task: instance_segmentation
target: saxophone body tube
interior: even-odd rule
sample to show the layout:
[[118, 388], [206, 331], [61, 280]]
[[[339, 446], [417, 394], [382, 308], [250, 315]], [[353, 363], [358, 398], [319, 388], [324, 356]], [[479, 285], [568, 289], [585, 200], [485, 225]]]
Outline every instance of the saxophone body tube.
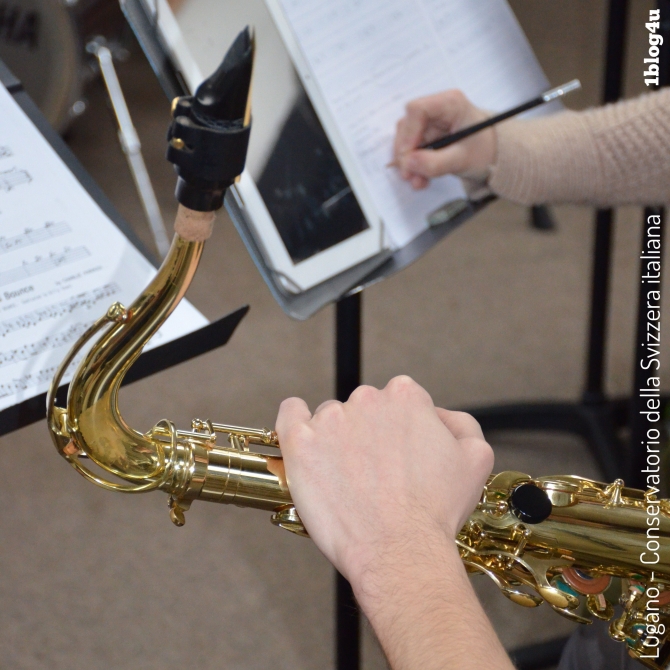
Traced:
[[[228, 504], [270, 511], [291, 503], [291, 497], [285, 479], [282, 458], [229, 448], [211, 448], [198, 444], [182, 451], [181, 463], [175, 469], [175, 478], [160, 487], [172, 495], [182, 507], [189, 502], [197, 499], [210, 502]], [[180, 477], [182, 470], [186, 476]]]
[[[668, 581], [670, 574], [670, 504], [667, 500], [651, 499], [642, 491], [625, 487], [621, 480], [606, 484], [573, 476], [551, 476], [532, 479], [524, 473], [505, 472], [491, 477], [477, 509], [470, 520], [479, 533], [477, 542], [486, 544], [488, 537], [493, 542], [523, 542], [523, 552], [527, 554], [534, 551], [538, 557], [553, 555], [590, 569], [625, 578], [634, 572], [651, 574], [654, 570], [659, 581]], [[536, 500], [526, 502], [524, 508], [515, 507], [514, 500], [518, 493], [532, 485]], [[538, 514], [537, 507], [543, 505], [544, 509]]]

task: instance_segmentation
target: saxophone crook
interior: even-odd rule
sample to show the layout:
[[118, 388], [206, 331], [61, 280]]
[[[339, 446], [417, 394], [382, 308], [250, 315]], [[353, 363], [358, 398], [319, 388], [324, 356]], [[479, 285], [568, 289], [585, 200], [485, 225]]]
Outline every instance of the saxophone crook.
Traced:
[[[185, 523], [184, 513], [195, 498], [271, 510], [278, 514], [277, 522], [298, 533], [306, 533], [292, 507], [280, 457], [249, 452], [249, 444], [260, 444], [273, 451], [278, 446], [273, 432], [194, 420], [190, 430], [178, 430], [171, 421], [161, 420], [146, 434], [129, 427], [119, 411], [118, 396], [123, 378], [145, 346], [184, 296], [196, 271], [206, 240], [211, 236], [216, 211], [221, 208], [225, 194], [244, 169], [251, 125], [250, 98], [255, 43], [252, 30], [247, 27], [234, 41], [216, 72], [200, 85], [194, 96], [176, 98], [171, 109], [173, 118], [168, 135], [167, 159], [174, 164], [178, 176], [176, 194], [179, 205], [171, 247], [155, 278], [129, 307], [116, 303], [76, 343], [54, 376], [47, 400], [47, 421], [57, 451], [83, 476], [104, 489], [130, 493], [159, 489], [168, 493], [171, 519], [177, 526]], [[81, 360], [71, 381], [65, 409], [56, 405], [56, 394], [64, 374], [88, 342], [98, 338]], [[112, 478], [99, 475], [82, 461], [86, 459]], [[227, 444], [221, 448], [215, 441], [221, 432], [227, 435]]]

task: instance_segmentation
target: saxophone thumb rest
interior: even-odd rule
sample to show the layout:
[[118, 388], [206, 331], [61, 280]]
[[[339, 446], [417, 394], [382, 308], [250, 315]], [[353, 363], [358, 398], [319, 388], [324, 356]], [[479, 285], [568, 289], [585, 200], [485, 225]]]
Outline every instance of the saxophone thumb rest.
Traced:
[[[59, 367], [47, 396], [47, 423], [57, 451], [86, 479], [108, 490], [130, 493], [160, 490], [169, 494], [170, 517], [178, 527], [185, 523], [184, 513], [195, 499], [272, 511], [272, 522], [302, 536], [307, 534], [291, 501], [275, 432], [194, 419], [189, 430], [179, 430], [168, 420], [161, 421], [144, 434], [128, 426], [119, 412], [118, 395], [122, 380], [146, 344], [173, 311], [189, 287], [226, 191], [243, 171], [251, 126], [250, 95], [255, 40], [248, 27], [238, 36], [217, 71], [198, 88], [194, 96], [177, 98], [173, 104], [167, 154], [178, 175], [176, 194], [179, 204], [172, 246], [153, 280], [129, 307], [116, 303], [82, 335]], [[593, 618], [611, 620], [610, 636], [626, 643], [630, 654], [650, 668], [665, 668], [670, 658], [670, 502], [627, 487], [619, 480], [609, 485], [573, 476], [532, 477], [518, 472], [504, 472], [490, 477], [477, 507], [455, 541], [468, 572], [487, 574], [509, 599], [529, 608], [545, 603], [564, 616], [586, 624]], [[91, 341], [71, 380], [65, 409], [56, 405], [56, 394], [66, 370]], [[648, 527], [648, 509], [657, 509], [655, 526]], [[656, 628], [646, 626], [650, 611], [656, 618]], [[648, 563], [650, 542], [654, 542], [653, 563]], [[225, 435], [225, 445], [217, 444], [218, 435]], [[250, 445], [262, 446], [262, 451], [250, 451]], [[614, 610], [617, 602], [623, 607], [619, 615]]]

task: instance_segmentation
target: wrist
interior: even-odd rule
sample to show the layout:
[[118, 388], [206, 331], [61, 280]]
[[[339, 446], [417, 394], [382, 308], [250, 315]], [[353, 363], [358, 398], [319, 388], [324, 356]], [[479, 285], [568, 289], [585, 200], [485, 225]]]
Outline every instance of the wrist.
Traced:
[[494, 670], [513, 670], [511, 663], [484, 613], [471, 585], [454, 540], [444, 532], [423, 538], [418, 543], [406, 543], [400, 551], [370, 565], [353, 585], [355, 595], [385, 651], [391, 667], [401, 670], [420, 667], [424, 670], [473, 670], [483, 668]]
[[350, 580], [356, 597], [369, 619], [373, 620], [377, 614], [391, 602], [400, 602], [417, 597], [425, 586], [432, 595], [438, 593], [441, 585], [447, 588], [450, 581], [457, 579], [468, 580], [467, 576], [454, 540], [438, 526], [432, 529], [425, 529], [413, 536], [407, 535], [393, 542], [386, 543], [382, 550], [369, 554], [352, 573]]

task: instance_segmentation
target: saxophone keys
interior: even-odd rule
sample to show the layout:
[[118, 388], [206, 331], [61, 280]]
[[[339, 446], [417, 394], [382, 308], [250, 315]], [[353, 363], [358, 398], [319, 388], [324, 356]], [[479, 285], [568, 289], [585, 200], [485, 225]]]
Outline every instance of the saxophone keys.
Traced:
[[170, 510], [170, 518], [173, 524], [178, 527], [183, 527], [185, 524], [185, 518], [184, 511], [177, 506]]
[[575, 613], [572, 609], [568, 608], [560, 608], [552, 605], [552, 609], [564, 617], [576, 623], [587, 625], [591, 624], [592, 620]]
[[593, 594], [587, 596], [586, 602], [586, 606], [589, 612], [598, 619], [608, 621], [614, 616], [614, 609], [612, 604], [608, 602], [603, 593]]
[[295, 508], [291, 503], [277, 507], [271, 518], [271, 522], [277, 526], [303, 537], [310, 537], [302, 522]]
[[562, 572], [562, 577], [574, 590], [583, 595], [594, 595], [601, 594], [608, 589], [613, 579], [608, 575], [599, 575], [593, 576], [589, 574], [571, 567], [565, 567]]
[[129, 317], [129, 313], [126, 307], [121, 303], [117, 301], [112, 304], [107, 311], [106, 316], [106, 320], [118, 323], [122, 323], [127, 321]]
[[501, 592], [509, 599], [516, 604], [526, 607], [537, 607], [542, 604], [543, 600], [540, 598], [531, 594], [509, 588], [501, 588]]
[[168, 505], [170, 509], [170, 518], [173, 524], [178, 527], [183, 527], [185, 524], [185, 511], [189, 509], [191, 502], [179, 501], [171, 495], [168, 500]]
[[539, 594], [552, 606], [561, 610], [576, 608], [579, 604], [579, 600], [573, 596], [563, 592], [555, 587], [548, 585], [540, 585], [537, 589]]
[[606, 507], [618, 507], [623, 505], [624, 503], [622, 492], [624, 486], [624, 482], [622, 479], [618, 479], [606, 487], [604, 491], [607, 500]]

